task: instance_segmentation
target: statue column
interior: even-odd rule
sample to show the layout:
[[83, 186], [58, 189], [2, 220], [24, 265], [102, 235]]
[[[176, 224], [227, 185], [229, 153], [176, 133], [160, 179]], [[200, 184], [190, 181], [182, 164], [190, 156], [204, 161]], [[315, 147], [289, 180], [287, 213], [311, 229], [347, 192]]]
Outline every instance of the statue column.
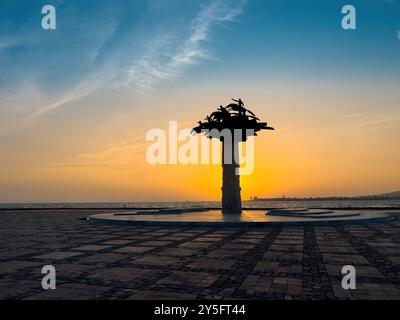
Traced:
[[240, 176], [236, 174], [236, 169], [239, 168], [239, 164], [237, 164], [235, 159], [240, 159], [237, 157], [235, 158], [235, 153], [238, 154], [238, 142], [234, 141], [232, 136], [232, 149], [230, 155], [232, 159], [231, 163], [225, 164], [225, 143], [223, 140], [223, 147], [222, 166], [223, 174], [222, 197], [222, 213], [236, 214], [240, 214], [242, 211], [241, 195], [240, 180]]

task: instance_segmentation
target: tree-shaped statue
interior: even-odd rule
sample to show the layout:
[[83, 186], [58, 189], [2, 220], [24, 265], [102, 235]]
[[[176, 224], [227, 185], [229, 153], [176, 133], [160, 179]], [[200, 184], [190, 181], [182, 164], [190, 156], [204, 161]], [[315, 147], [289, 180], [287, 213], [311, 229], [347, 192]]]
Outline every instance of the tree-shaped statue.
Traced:
[[[223, 144], [223, 155], [222, 159], [223, 175], [222, 198], [222, 213], [241, 213], [242, 209], [240, 190], [240, 180], [236, 170], [239, 166], [238, 144], [242, 141], [245, 142], [249, 136], [256, 136], [258, 131], [263, 130], [275, 130], [271, 127], [268, 127], [266, 122], [260, 122], [254, 113], [244, 107], [244, 102], [240, 99], [236, 100], [232, 99], [236, 103], [232, 103], [224, 107], [222, 105], [213, 113], [205, 118], [205, 122], [200, 121], [198, 126], [192, 129], [194, 133], [202, 133], [211, 139], [214, 138], [219, 139]], [[237, 140], [238, 133], [241, 134]]]

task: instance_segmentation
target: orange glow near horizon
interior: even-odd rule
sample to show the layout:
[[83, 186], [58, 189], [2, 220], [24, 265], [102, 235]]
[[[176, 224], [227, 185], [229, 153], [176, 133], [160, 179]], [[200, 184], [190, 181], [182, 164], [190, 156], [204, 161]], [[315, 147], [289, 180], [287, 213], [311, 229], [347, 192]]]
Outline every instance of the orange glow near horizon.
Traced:
[[[125, 116], [114, 119], [105, 126], [98, 126], [88, 133], [84, 118], [81, 127], [75, 124], [74, 130], [58, 130], [51, 119], [35, 129], [27, 141], [14, 139], [13, 144], [3, 143], [2, 164], [0, 180], [1, 202], [47, 202], [170, 201], [195, 201], [220, 200], [221, 194], [222, 172], [220, 165], [151, 165], [146, 162], [146, 149], [151, 143], [144, 138], [149, 128], [167, 128], [169, 119], [173, 114], [179, 114], [178, 123], [180, 127], [190, 128], [217, 106], [218, 97], [210, 96], [204, 103], [211, 107], [205, 109], [196, 104], [189, 110], [183, 106], [199, 100], [195, 93], [189, 94], [183, 90], [178, 99], [165, 99], [165, 108], [169, 113], [152, 120], [151, 105], [155, 102], [149, 99], [147, 107], [143, 107], [139, 119], [132, 110], [124, 110]], [[316, 99], [323, 101], [323, 97], [315, 96], [312, 88], [296, 94], [297, 100], [288, 97], [282, 100], [282, 90], [268, 96], [252, 91], [247, 94], [255, 98], [248, 105], [261, 119], [266, 121], [277, 130], [261, 132], [255, 139], [255, 161], [254, 172], [250, 175], [241, 177], [242, 199], [246, 200], [253, 196], [264, 197], [299, 196], [346, 196], [382, 193], [398, 190], [400, 153], [398, 146], [399, 128], [399, 118], [373, 114], [356, 114], [358, 106], [374, 103], [372, 99], [353, 97], [352, 110], [338, 109], [341, 104], [340, 98], [331, 100], [318, 109], [309, 105]], [[384, 96], [389, 107], [396, 105], [397, 96]], [[265, 110], [259, 107], [265, 105], [273, 106]], [[136, 124], [132, 133], [132, 121]]]
[[187, 165], [179, 164], [151, 165], [146, 160], [146, 150], [152, 143], [145, 140], [147, 132], [157, 128], [167, 130], [169, 121], [177, 121], [179, 129], [195, 127], [221, 105], [226, 106], [239, 97], [246, 107], [276, 131], [261, 131], [255, 139], [254, 172], [240, 178], [242, 198], [303, 197], [358, 196], [400, 191], [400, 89], [400, 48], [399, 1], [358, 1], [357, 9], [362, 25], [354, 30], [342, 29], [340, 7], [330, 1], [306, 1], [295, 5], [290, 1], [203, 0], [191, 1], [80, 1], [59, 1], [62, 19], [54, 32], [40, 27], [40, 1], [24, 1], [23, 9], [14, 1], [2, 1], [0, 33], [0, 203], [20, 202], [90, 202], [217, 201], [221, 199], [222, 165]]

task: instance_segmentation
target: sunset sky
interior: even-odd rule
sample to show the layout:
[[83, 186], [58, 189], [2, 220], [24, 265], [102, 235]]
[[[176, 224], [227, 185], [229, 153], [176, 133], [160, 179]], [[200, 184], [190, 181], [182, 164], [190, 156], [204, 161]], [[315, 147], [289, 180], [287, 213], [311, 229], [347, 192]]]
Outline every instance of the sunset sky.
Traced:
[[[400, 0], [327, 1], [295, 0], [219, 0], [209, 1], [159, 0], [118, 1], [62, 0], [9, 0], [0, 3], [0, 202], [45, 202], [220, 200], [222, 167], [215, 165], [151, 165], [146, 162], [146, 133], [153, 128], [167, 129], [169, 121], [176, 120], [181, 128], [190, 128], [221, 105], [230, 103], [230, 98], [242, 98], [247, 106], [277, 130], [262, 132], [255, 140], [255, 168], [253, 174], [241, 178], [243, 200], [251, 197], [361, 195], [400, 190]], [[41, 28], [41, 7], [46, 4], [55, 5], [57, 12], [57, 29], [46, 31]], [[342, 6], [351, 3], [357, 10], [357, 30], [341, 29]]]

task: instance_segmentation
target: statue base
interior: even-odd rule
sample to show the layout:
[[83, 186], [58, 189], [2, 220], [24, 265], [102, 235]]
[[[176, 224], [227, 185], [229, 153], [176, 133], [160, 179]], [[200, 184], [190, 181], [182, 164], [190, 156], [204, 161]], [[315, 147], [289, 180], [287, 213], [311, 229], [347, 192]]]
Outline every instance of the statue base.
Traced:
[[236, 169], [238, 166], [234, 164], [224, 164], [223, 167], [223, 175], [222, 198], [222, 213], [227, 214], [241, 214], [242, 212], [241, 192], [240, 183], [240, 176], [236, 174]]

